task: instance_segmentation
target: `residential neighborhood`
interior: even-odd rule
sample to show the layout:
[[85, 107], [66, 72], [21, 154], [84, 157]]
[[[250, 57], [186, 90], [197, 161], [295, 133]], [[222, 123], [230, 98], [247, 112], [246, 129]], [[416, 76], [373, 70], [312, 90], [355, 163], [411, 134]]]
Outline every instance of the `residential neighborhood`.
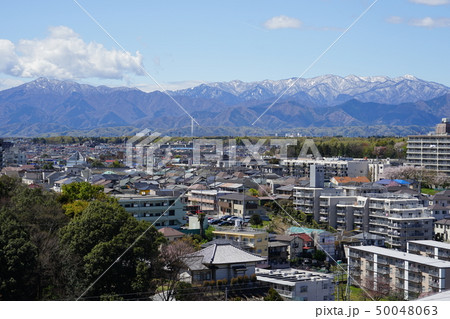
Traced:
[[[449, 290], [450, 212], [449, 178], [439, 183], [394, 173], [415, 169], [411, 160], [323, 157], [316, 158], [312, 153], [303, 158], [279, 158], [280, 150], [266, 143], [262, 145], [258, 156], [249, 152], [245, 144], [225, 146], [219, 155], [214, 144], [199, 148], [196, 155], [195, 141], [170, 141], [158, 149], [162, 158], [169, 148], [174, 150], [170, 162], [139, 160], [139, 149], [122, 141], [115, 143], [88, 141], [78, 144], [47, 144], [40, 140], [12, 139], [1, 143], [1, 177], [20, 181], [27, 189], [36, 189], [66, 196], [72, 186], [90, 185], [119, 206], [133, 219], [147, 222], [167, 242], [158, 249], [178, 249], [176, 245], [189, 245], [177, 252], [179, 266], [172, 279], [176, 282], [171, 289], [149, 297], [155, 300], [184, 300], [189, 297], [176, 287], [194, 287], [205, 300], [228, 299], [261, 300], [273, 288], [283, 300], [312, 301], [353, 300], [352, 291], [356, 289], [358, 294], [367, 293], [366, 298], [393, 298], [397, 300], [410, 300]], [[82, 203], [77, 201], [65, 205], [80, 204], [81, 208], [63, 206], [75, 219], [96, 197]], [[450, 128], [445, 122], [437, 126], [436, 134], [448, 136]], [[336, 279], [344, 271], [349, 273], [344, 281]], [[230, 151], [237, 155], [231, 162], [226, 159]], [[446, 167], [438, 168], [437, 174], [446, 173]], [[128, 152], [133, 154], [131, 160], [124, 155]], [[416, 153], [409, 148], [412, 142], [408, 146], [408, 154]], [[198, 156], [197, 163], [191, 159]], [[443, 153], [446, 147], [440, 144]]]

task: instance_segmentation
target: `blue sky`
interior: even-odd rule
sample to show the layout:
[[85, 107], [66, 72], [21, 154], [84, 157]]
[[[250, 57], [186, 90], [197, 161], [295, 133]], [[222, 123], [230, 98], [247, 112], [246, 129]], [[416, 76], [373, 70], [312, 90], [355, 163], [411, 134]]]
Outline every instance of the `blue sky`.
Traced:
[[[245, 81], [276, 80], [299, 76], [363, 12], [375, 1], [360, 0], [226, 1], [136, 1], [76, 0], [79, 4], [97, 20], [104, 30], [98, 25], [72, 0], [31, 1], [17, 0], [2, 4], [0, 16], [0, 89], [30, 81], [40, 76], [72, 80], [97, 85], [120, 86], [134, 86], [149, 91], [157, 88], [153, 79], [168, 89], [180, 88], [203, 82], [241, 80]], [[380, 0], [303, 76], [308, 78], [325, 74], [370, 76], [385, 75], [392, 77], [410, 74], [422, 79], [450, 85], [450, 0]], [[105, 29], [117, 42], [110, 38]]]

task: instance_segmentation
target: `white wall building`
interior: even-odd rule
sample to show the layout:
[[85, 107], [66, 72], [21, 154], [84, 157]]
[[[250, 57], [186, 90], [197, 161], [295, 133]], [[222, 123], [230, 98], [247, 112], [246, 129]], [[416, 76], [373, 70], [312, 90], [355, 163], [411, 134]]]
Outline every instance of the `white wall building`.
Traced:
[[257, 268], [256, 269], [257, 280], [268, 284], [278, 292], [283, 297], [290, 300], [301, 301], [334, 301], [335, 285], [334, 287], [333, 276], [334, 275], [295, 269], [282, 269], [272, 270]]

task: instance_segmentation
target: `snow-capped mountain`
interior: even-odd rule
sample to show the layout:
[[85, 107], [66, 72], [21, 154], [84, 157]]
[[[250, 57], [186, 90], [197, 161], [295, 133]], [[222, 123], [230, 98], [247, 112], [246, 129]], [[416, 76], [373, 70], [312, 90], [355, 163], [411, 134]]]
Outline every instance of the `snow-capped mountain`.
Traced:
[[364, 102], [370, 102], [390, 104], [397, 104], [432, 99], [450, 92], [450, 88], [444, 85], [419, 79], [409, 74], [401, 77], [391, 78], [384, 76], [362, 77], [351, 75], [344, 77], [332, 75], [325, 75], [308, 79], [300, 78], [292, 78], [278, 81], [268, 80], [257, 82], [243, 82], [238, 80], [227, 82], [216, 82], [202, 85], [192, 88], [174, 92], [175, 95], [188, 96], [198, 98], [219, 99], [223, 97], [234, 102], [233, 96], [241, 101], [264, 100], [275, 99], [283, 93], [283, 100], [291, 100], [319, 106], [333, 106], [354, 99]]
[[[368, 126], [399, 127], [413, 126], [425, 128], [433, 126], [444, 117], [450, 117], [450, 88], [437, 83], [424, 81], [411, 76], [391, 78], [381, 76], [377, 77], [337, 76], [327, 75], [309, 79], [291, 79], [276, 81], [266, 81], [248, 83], [239, 81], [211, 83], [172, 93], [178, 105], [167, 95], [158, 91], [147, 93], [134, 88], [112, 88], [104, 86], [97, 87], [70, 81], [51, 80], [43, 78], [0, 92], [0, 136], [41, 136], [46, 134], [96, 130], [96, 134], [107, 132], [118, 132], [114, 128], [138, 129], [149, 128], [160, 132], [171, 131], [175, 135], [182, 135], [182, 130], [191, 124], [191, 119], [179, 106], [180, 104], [199, 124], [198, 129], [212, 135], [233, 135], [250, 128], [259, 132], [274, 132], [293, 128], [329, 128], [331, 133], [336, 126], [352, 130], [356, 127], [364, 127], [363, 134], [370, 134]], [[286, 92], [276, 104], [271, 105], [282, 93]], [[401, 129], [389, 134], [403, 134]], [[376, 130], [377, 135], [384, 133]]]

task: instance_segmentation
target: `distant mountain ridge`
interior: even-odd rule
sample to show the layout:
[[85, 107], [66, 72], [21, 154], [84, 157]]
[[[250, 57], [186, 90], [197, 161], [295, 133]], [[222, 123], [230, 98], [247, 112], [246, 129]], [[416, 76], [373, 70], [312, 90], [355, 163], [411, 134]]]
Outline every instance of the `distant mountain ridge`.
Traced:
[[226, 99], [235, 102], [274, 99], [284, 93], [283, 99], [321, 106], [330, 106], [337, 105], [355, 98], [362, 102], [372, 102], [388, 104], [397, 104], [432, 99], [450, 92], [450, 88], [438, 83], [421, 80], [411, 75], [394, 78], [384, 76], [360, 77], [353, 75], [342, 77], [334, 75], [325, 75], [308, 79], [300, 78], [294, 78], [276, 81], [268, 80], [256, 82], [243, 82], [238, 80], [229, 82], [218, 82], [200, 85], [196, 87], [174, 92], [175, 95], [189, 96], [197, 98], [220, 99]]
[[[287, 131], [293, 129], [375, 126], [379, 129], [387, 126], [424, 128], [434, 126], [443, 117], [450, 117], [450, 88], [438, 83], [424, 81], [409, 75], [393, 79], [386, 77], [361, 77], [353, 76], [343, 77], [328, 75], [309, 79], [291, 79], [276, 81], [269, 80], [249, 83], [238, 81], [212, 83], [170, 93], [201, 125], [195, 131], [201, 134], [233, 135], [233, 132], [263, 134]], [[185, 134], [191, 119], [164, 93], [158, 91], [147, 93], [135, 88], [95, 86], [51, 79], [40, 78], [34, 81], [0, 92], [0, 136], [35, 136], [73, 132], [94, 132], [100, 135], [104, 132], [123, 132], [146, 128], [162, 132]], [[292, 86], [284, 95], [255, 125], [251, 125], [288, 87]]]

